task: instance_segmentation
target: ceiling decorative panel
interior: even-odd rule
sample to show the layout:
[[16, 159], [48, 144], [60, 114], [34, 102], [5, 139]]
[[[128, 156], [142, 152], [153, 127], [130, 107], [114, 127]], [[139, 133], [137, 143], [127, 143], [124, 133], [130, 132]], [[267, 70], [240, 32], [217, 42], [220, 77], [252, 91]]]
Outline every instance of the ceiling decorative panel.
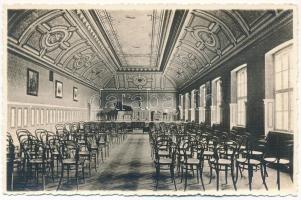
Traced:
[[179, 38], [176, 46], [173, 51], [172, 56], [164, 72], [164, 74], [175, 82], [178, 88], [184, 88], [186, 83], [190, 83], [202, 74], [216, 67], [218, 63], [224, 62], [233, 56], [233, 52], [237, 52], [241, 50], [251, 43], [259, 39], [259, 33], [263, 33], [272, 23], [278, 22], [277, 20], [284, 16], [289, 16], [293, 13], [289, 12], [272, 10], [219, 10], [192, 10], [188, 16], [186, 22]]
[[10, 11], [10, 15], [8, 27], [9, 47], [15, 51], [19, 51], [26, 54], [28, 57], [32, 57], [39, 60], [84, 82], [95, 88], [103, 87], [103, 84], [112, 77], [112, 66], [109, 66], [104, 54], [99, 53], [94, 44], [95, 42], [91, 36], [86, 33], [85, 27], [80, 25], [74, 18], [75, 15], [71, 12], [64, 10], [27, 10], [22, 12], [19, 10], [15, 12]]
[[175, 85], [171, 80], [166, 77], [162, 76], [162, 73], [141, 73], [137, 72], [133, 73], [128, 73], [124, 72], [122, 73], [117, 73], [108, 83], [105, 87], [106, 89], [119, 90], [117, 89], [124, 90], [148, 90], [146, 89], [155, 90], [175, 90]]
[[153, 70], [158, 69], [160, 41], [161, 43], [163, 16], [164, 12], [161, 10], [95, 10], [96, 13], [100, 22], [106, 33], [121, 63], [121, 70], [127, 68], [131, 68], [135, 69], [140, 68], [147, 68]]
[[155, 10], [107, 10], [96, 9], [92, 10], [8, 10], [8, 50], [39, 62], [50, 68], [66, 74], [94, 88], [128, 89], [132, 90], [153, 89], [182, 89], [229, 59], [254, 42], [261, 39], [277, 26], [292, 20], [292, 10]]

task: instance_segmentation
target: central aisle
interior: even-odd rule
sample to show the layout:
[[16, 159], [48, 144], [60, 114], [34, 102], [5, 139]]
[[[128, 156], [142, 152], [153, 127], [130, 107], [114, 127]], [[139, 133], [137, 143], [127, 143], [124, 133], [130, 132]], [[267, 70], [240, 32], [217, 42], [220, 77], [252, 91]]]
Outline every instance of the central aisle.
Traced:
[[[120, 191], [154, 190], [155, 183], [154, 179], [155, 171], [151, 157], [150, 152], [149, 136], [140, 134], [135, 135], [129, 134], [126, 139], [119, 144], [115, 143], [110, 148], [110, 154], [99, 167], [97, 173], [93, 167], [91, 170], [92, 173], [90, 177], [86, 177], [86, 183], [81, 182], [79, 186], [79, 190], [99, 191], [103, 190], [110, 191], [122, 190]], [[209, 184], [210, 175], [208, 163], [206, 161], [205, 164], [203, 175], [206, 191], [216, 191], [216, 177], [214, 172], [211, 184]], [[163, 179], [160, 179], [158, 190], [163, 190], [174, 191], [174, 187], [171, 181], [169, 171], [165, 172], [161, 171], [161, 175]], [[267, 184], [270, 190], [276, 190], [276, 171], [267, 167], [268, 175]], [[254, 173], [252, 186], [254, 190], [266, 191], [261, 181], [260, 170]], [[248, 191], [248, 183], [247, 172], [244, 171], [242, 179], [239, 174], [237, 185], [239, 191], [243, 190]], [[225, 190], [234, 191], [234, 190], [229, 172], [228, 176], [228, 184], [225, 184], [224, 173], [221, 173], [220, 180], [220, 189]], [[193, 190], [202, 192], [201, 184], [198, 184], [195, 177], [190, 176], [188, 182], [187, 190]], [[285, 173], [281, 173], [281, 181], [285, 189], [289, 189], [292, 185], [289, 175]], [[181, 180], [180, 176], [176, 176], [177, 189], [183, 192], [184, 186]], [[62, 187], [62, 190], [76, 190], [76, 185], [66, 185]], [[49, 190], [54, 190], [58, 185], [49, 183], [51, 184], [46, 188]]]
[[154, 167], [152, 166], [152, 162], [150, 154], [150, 147], [149, 142], [148, 135], [128, 135], [125, 141], [124, 141], [119, 144], [114, 144], [111, 148], [109, 157], [104, 160], [104, 163], [100, 164], [99, 170], [97, 173], [93, 173], [91, 177], [86, 180], [86, 184], [80, 186], [80, 189], [87, 190], [153, 190], [153, 177]]

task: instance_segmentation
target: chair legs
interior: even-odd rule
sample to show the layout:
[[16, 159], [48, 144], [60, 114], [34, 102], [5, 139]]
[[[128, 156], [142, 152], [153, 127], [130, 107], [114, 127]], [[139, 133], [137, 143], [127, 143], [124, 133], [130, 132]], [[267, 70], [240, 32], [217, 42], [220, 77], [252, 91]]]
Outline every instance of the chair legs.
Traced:
[[174, 170], [174, 166], [171, 165], [170, 168], [171, 177], [174, 185], [175, 191], [177, 191], [176, 183], [175, 178]]
[[[57, 192], [60, 188], [62, 183], [62, 181], [64, 177], [64, 171], [67, 170], [67, 182], [69, 182], [69, 176], [71, 167], [70, 165], [66, 165], [67, 168], [65, 169], [64, 165], [62, 163], [61, 174], [60, 178], [59, 183], [56, 190]], [[75, 175], [77, 187], [77, 191], [79, 188], [79, 165], [76, 165], [75, 168]], [[84, 169], [84, 164], [80, 167], [82, 167], [82, 174], [84, 182], [85, 182]]]
[[200, 177], [203, 190], [205, 191], [205, 189], [203, 179], [203, 166], [201, 166], [200, 169]]
[[[194, 174], [194, 169], [193, 167], [194, 165], [187, 165], [183, 166], [182, 164], [181, 169], [181, 183], [182, 183], [184, 172], [184, 168], [185, 170], [185, 174], [184, 191], [185, 191], [187, 187], [188, 170], [188, 167], [190, 167], [190, 171], [191, 169]], [[198, 165], [195, 165], [196, 166], [197, 178], [197, 182], [199, 185], [199, 181], [201, 178], [201, 182], [203, 190], [205, 190], [202, 174], [203, 172], [203, 166], [201, 165], [202, 166]]]
[[219, 189], [219, 170], [217, 165], [216, 168], [216, 184], [217, 182], [216, 187], [217, 192]]
[[[172, 181], [174, 185], [175, 191], [177, 191], [177, 188], [175, 178], [174, 167], [172, 164], [170, 167], [170, 174]], [[155, 190], [159, 189], [158, 188], [158, 184], [160, 176], [160, 167], [157, 163], [156, 166], [156, 172], [155, 179], [156, 181]]]
[[261, 170], [261, 174], [262, 180], [266, 190], [268, 190], [268, 188], [266, 184], [265, 177], [266, 179], [266, 173], [265, 175], [266, 169], [266, 164], [261, 164], [260, 168]]
[[[230, 165], [223, 166], [226, 168], [224, 169], [222, 169], [221, 166], [217, 165], [213, 167], [212, 165], [210, 168], [210, 177], [209, 184], [211, 183], [212, 177], [212, 169], [214, 168], [216, 172], [216, 189], [218, 192], [219, 188], [219, 176], [220, 176], [219, 172], [221, 171], [225, 171], [225, 183], [227, 184], [228, 171], [230, 167], [231, 177], [234, 189], [237, 190], [236, 184], [237, 180], [237, 175], [235, 178], [234, 169], [234, 164], [232, 164]], [[238, 170], [238, 168], [235, 169]], [[202, 176], [201, 177], [202, 179]]]
[[[232, 163], [231, 170], [231, 174], [233, 185], [235, 190], [237, 190], [235, 178], [234, 173], [234, 166]], [[237, 177], [237, 174], [236, 175]]]
[[62, 179], [63, 179], [64, 171], [64, 167], [62, 164], [61, 174], [58, 186], [56, 190], [57, 191], [58, 191], [61, 185]]
[[160, 167], [158, 166], [156, 166], [156, 187], [155, 187], [157, 191], [159, 179], [160, 173]]

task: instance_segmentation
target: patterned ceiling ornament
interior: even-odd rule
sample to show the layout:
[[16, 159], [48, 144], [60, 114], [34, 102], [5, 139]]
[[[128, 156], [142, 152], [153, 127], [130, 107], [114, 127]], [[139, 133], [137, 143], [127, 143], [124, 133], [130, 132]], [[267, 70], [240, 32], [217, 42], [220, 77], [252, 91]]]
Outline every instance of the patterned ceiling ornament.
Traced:
[[176, 73], [176, 77], [180, 79], [183, 79], [184, 77], [184, 73], [183, 69], [179, 68], [177, 68]]
[[221, 56], [221, 52], [220, 48], [221, 48], [220, 42], [218, 37], [217, 34], [220, 30], [221, 29], [219, 25], [215, 23], [211, 23], [209, 26], [209, 27], [198, 26], [190, 27], [187, 28], [187, 31], [190, 32], [192, 37], [196, 40], [195, 45], [195, 46], [201, 50], [205, 50], [203, 49], [206, 48], [211, 51], [215, 53], [220, 56]]
[[45, 29], [39, 28], [40, 30], [44, 30], [43, 35], [41, 41], [40, 39], [41, 50], [40, 54], [43, 55], [47, 52], [50, 52], [58, 48], [66, 49], [71, 46], [69, 42], [68, 41], [71, 37], [73, 33], [73, 32], [77, 30], [77, 28], [72, 26], [68, 27], [64, 26], [59, 26], [51, 27], [44, 25], [44, 27]]
[[98, 68], [96, 67], [94, 68], [90, 71], [86, 77], [88, 79], [92, 81], [93, 81], [97, 78], [101, 78], [106, 72], [107, 70], [103, 68]]
[[189, 53], [185, 56], [181, 56], [179, 53], [177, 56], [177, 60], [180, 65], [185, 68], [190, 68], [196, 71], [198, 68], [197, 64], [196, 63], [196, 58], [193, 54]]
[[73, 70], [75, 71], [80, 69], [84, 67], [88, 67], [91, 66], [91, 63], [95, 56], [95, 54], [79, 54], [74, 56], [75, 61], [73, 65]]
[[146, 86], [147, 80], [144, 76], [141, 76], [140, 74], [137, 76], [133, 77], [133, 81], [136, 86], [138, 86], [139, 89], [143, 89], [142, 88], [145, 84]]

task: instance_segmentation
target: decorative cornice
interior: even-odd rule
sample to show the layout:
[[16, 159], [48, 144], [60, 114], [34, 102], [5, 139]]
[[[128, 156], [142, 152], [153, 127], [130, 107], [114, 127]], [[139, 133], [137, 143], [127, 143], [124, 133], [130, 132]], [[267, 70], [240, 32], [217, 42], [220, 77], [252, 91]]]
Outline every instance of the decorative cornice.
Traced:
[[139, 89], [135, 90], [131, 89], [127, 90], [109, 89], [105, 89], [101, 91], [103, 92], [101, 93], [106, 92], [123, 93], [148, 93], [146, 92], [151, 93], [177, 93], [177, 91], [175, 90], [152, 90], [154, 89], [146, 90], [137, 90]]

